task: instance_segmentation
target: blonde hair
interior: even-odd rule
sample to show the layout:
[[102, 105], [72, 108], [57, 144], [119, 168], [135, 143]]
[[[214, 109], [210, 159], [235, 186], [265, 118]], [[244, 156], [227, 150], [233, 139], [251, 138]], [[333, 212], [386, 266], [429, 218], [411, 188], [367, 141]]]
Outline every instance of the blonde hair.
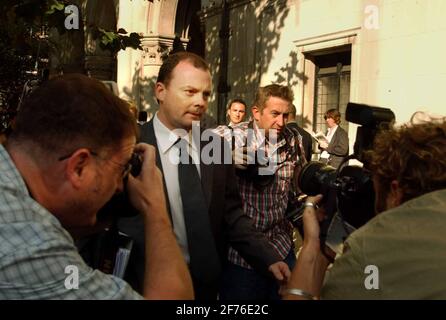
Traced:
[[284, 86], [276, 84], [272, 84], [264, 87], [259, 88], [256, 94], [255, 101], [254, 105], [257, 107], [260, 112], [262, 112], [266, 102], [270, 97], [277, 97], [288, 101], [290, 105], [292, 104], [294, 97], [292, 92], [288, 86]]

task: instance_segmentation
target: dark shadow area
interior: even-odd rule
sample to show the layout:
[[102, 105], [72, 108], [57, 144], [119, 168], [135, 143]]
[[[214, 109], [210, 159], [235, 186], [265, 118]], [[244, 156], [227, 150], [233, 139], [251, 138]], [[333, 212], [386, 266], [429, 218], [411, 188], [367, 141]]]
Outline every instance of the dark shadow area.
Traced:
[[117, 60], [116, 55], [109, 50], [100, 47], [101, 39], [96, 39], [94, 32], [96, 26], [108, 31], [116, 30], [117, 22], [117, 15], [116, 17], [118, 3], [113, 0], [108, 0], [94, 1], [90, 0], [86, 2], [85, 9], [86, 26], [85, 35], [85, 68], [88, 74], [93, 77], [102, 80], [116, 80], [116, 70]]
[[300, 80], [305, 84], [309, 77], [301, 73], [297, 72], [297, 65], [298, 61], [297, 56], [297, 52], [291, 51], [289, 55], [289, 59], [288, 60], [281, 69], [273, 74], [276, 76], [275, 83], [285, 83], [291, 87], [293, 87], [297, 85]]
[[67, 30], [61, 27], [64, 25], [64, 20], [58, 21], [58, 27], [51, 27], [48, 40], [48, 44], [50, 51], [50, 63], [49, 68], [52, 76], [59, 74], [70, 73], [79, 73], [86, 74], [85, 63], [86, 50], [85, 52], [86, 34], [84, 31], [85, 27], [84, 22], [88, 24], [89, 16], [84, 9], [90, 1], [87, 3], [81, 0], [74, 0], [70, 2], [79, 9], [79, 30], [73, 29]]
[[187, 51], [184, 48], [182, 43], [179, 37], [177, 36], [176, 35], [173, 42], [171, 54], [178, 52], [185, 51]]
[[310, 132], [312, 129], [312, 123], [308, 117], [306, 115], [305, 117], [302, 115], [296, 115], [296, 122], [303, 128]]
[[[224, 9], [219, 23], [208, 23], [206, 33], [206, 44], [212, 51], [219, 50], [219, 54], [206, 57], [213, 68], [212, 72], [215, 86], [210, 109], [217, 112], [213, 115], [221, 125], [226, 122], [226, 106], [228, 101], [235, 98], [240, 98], [246, 101], [249, 107], [253, 104], [256, 91], [261, 82], [261, 76], [265, 74], [279, 47], [285, 25], [285, 21], [293, 7], [289, 7], [286, 1], [269, 1], [263, 8], [259, 8], [258, 1], [245, 3], [241, 5], [235, 2], [228, 1], [228, 8], [229, 30], [227, 35], [224, 28]], [[271, 82], [289, 85], [291, 87], [295, 86], [298, 82], [307, 80], [304, 75], [297, 72], [297, 52], [290, 52], [289, 57], [275, 74]], [[224, 50], [228, 51], [228, 63], [226, 68], [224, 62]], [[224, 46], [225, 36], [228, 36], [228, 47]], [[227, 78], [227, 82], [221, 81]], [[226, 73], [226, 77], [221, 74]]]
[[201, 9], [201, 0], [182, 0], [178, 1], [176, 14], [175, 21], [175, 33], [176, 37], [188, 38], [189, 40], [186, 47], [186, 51], [195, 53], [200, 56], [204, 57], [205, 49], [205, 41], [203, 31], [201, 27], [200, 19], [198, 13]]

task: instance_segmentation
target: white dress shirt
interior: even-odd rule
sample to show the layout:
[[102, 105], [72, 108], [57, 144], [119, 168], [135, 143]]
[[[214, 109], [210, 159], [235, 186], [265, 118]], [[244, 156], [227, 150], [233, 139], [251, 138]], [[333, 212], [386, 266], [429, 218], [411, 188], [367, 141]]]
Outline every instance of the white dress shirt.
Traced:
[[[184, 130], [172, 131], [165, 126], [155, 114], [153, 122], [155, 135], [157, 143], [164, 175], [172, 219], [174, 232], [186, 262], [189, 263], [190, 259], [187, 240], [187, 236], [184, 218], [182, 202], [178, 177], [178, 164], [180, 160], [178, 147], [173, 147], [179, 136], [187, 140], [191, 136]], [[193, 140], [191, 145], [192, 152], [190, 153], [200, 175], [199, 149], [193, 139], [189, 140]]]

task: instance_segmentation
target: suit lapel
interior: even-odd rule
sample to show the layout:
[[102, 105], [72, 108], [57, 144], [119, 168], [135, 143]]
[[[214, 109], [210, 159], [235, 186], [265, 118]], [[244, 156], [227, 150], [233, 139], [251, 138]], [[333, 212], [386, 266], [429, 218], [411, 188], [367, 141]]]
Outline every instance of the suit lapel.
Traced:
[[140, 142], [148, 143], [149, 144], [155, 147], [156, 151], [156, 164], [163, 174], [163, 182], [164, 193], [166, 197], [166, 204], [169, 215], [171, 220], [172, 220], [170, 209], [170, 205], [168, 199], [168, 194], [167, 190], [166, 183], [164, 176], [160, 154], [158, 147], [154, 130], [153, 121], [153, 117], [152, 119], [141, 127], [140, 136]]
[[141, 127], [140, 142], [149, 143], [147, 144], [153, 145], [156, 149], [156, 163], [159, 169], [163, 172], [162, 165], [160, 157], [160, 155], [158, 147], [154, 130], [153, 122], [153, 118], [152, 120], [148, 122]]
[[201, 141], [201, 138], [200, 141], [200, 164], [201, 182], [204, 194], [206, 198], [206, 201], [209, 209], [209, 207], [212, 197], [213, 175], [214, 165], [210, 164], [204, 164], [201, 158], [201, 151], [205, 145], [210, 142], [205, 141]]
[[[209, 165], [205, 164], [201, 161], [201, 150], [209, 142], [200, 140], [200, 167], [201, 183], [208, 207], [208, 209], [212, 198], [212, 194], [213, 176], [214, 165], [210, 164]], [[148, 143], [156, 148], [156, 163], [159, 169], [163, 172], [161, 160], [157, 143], [152, 119], [141, 127], [140, 142]], [[163, 175], [164, 185], [164, 190], [166, 197], [167, 207], [170, 216], [170, 207], [167, 194], [166, 182]]]

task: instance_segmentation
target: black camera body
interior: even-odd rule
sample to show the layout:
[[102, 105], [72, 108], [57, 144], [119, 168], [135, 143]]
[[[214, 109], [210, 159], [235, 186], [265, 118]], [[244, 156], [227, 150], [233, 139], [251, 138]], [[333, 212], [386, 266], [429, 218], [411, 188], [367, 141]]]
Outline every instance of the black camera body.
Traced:
[[[356, 229], [362, 226], [374, 216], [374, 202], [375, 198], [372, 179], [368, 171], [359, 166], [345, 166], [339, 171], [332, 167], [321, 162], [313, 161], [304, 166], [298, 177], [298, 184], [302, 191], [308, 196], [323, 195], [323, 204], [325, 211], [326, 217], [321, 223], [321, 239], [325, 239], [332, 220], [335, 214], [338, 213], [344, 222], [348, 224], [350, 228]], [[297, 229], [301, 229], [300, 225]]]
[[[252, 155], [254, 156], [254, 163], [248, 163], [245, 170], [239, 169], [236, 168], [236, 174], [240, 177], [252, 182], [254, 186], [257, 190], [262, 191], [274, 181], [275, 177], [275, 167], [284, 162], [294, 159], [298, 156], [301, 156], [297, 147], [292, 147], [291, 139], [294, 137], [293, 131], [285, 126], [283, 134], [278, 138], [285, 138], [285, 144], [276, 151], [279, 154], [284, 151], [286, 155], [285, 161], [274, 162], [272, 156], [267, 154], [263, 146], [254, 151]], [[252, 129], [248, 135], [247, 141], [252, 141], [253, 128], [251, 124], [248, 128]], [[234, 142], [232, 147], [233, 151], [235, 147]], [[245, 140], [245, 147], [247, 144]]]
[[245, 170], [240, 169], [236, 168], [236, 175], [241, 178], [245, 179], [252, 182], [254, 186], [257, 190], [261, 191], [269, 185], [271, 184], [274, 179], [274, 172], [268, 171], [269, 163], [269, 159], [265, 155], [265, 151], [259, 148], [254, 154], [254, 163], [248, 163]]
[[[136, 216], [138, 213], [136, 209], [132, 206], [128, 197], [127, 186], [127, 179], [125, 179], [124, 184], [124, 191], [120, 193], [116, 194], [99, 210], [98, 215], [98, 220], [104, 219], [111, 218], [129, 217]], [[130, 174], [135, 177], [139, 175], [142, 168], [143, 159], [141, 155], [137, 153], [133, 153], [129, 162], [131, 166]]]
[[354, 152], [352, 157], [348, 159], [355, 158], [362, 162], [366, 165], [365, 152], [372, 149], [375, 136], [379, 130], [388, 129], [391, 124], [395, 121], [395, 115], [390, 109], [348, 102], [345, 117], [347, 121], [361, 125], [357, 130], [356, 138], [354, 146]]
[[[321, 162], [309, 162], [301, 171], [298, 178], [299, 187], [305, 195], [313, 196], [319, 194], [323, 194], [323, 204], [326, 214], [326, 218], [321, 224], [321, 241], [325, 240], [333, 217], [338, 214], [344, 224], [356, 229], [362, 226], [375, 215], [374, 203], [375, 197], [371, 173], [367, 166], [366, 151], [372, 149], [374, 139], [377, 132], [382, 129], [388, 128], [395, 118], [394, 113], [389, 109], [369, 106], [364, 104], [348, 103], [346, 113], [346, 120], [361, 125], [358, 129], [354, 149], [354, 154], [345, 158], [340, 167], [336, 169]], [[343, 166], [349, 159], [356, 159], [364, 163], [363, 167], [349, 165]], [[301, 221], [295, 217], [292, 217], [292, 222]], [[297, 225], [298, 229], [302, 230], [301, 225]], [[303, 213], [303, 207], [298, 212]]]
[[140, 174], [142, 167], [143, 159], [141, 155], [141, 154], [133, 152], [131, 158], [129, 162], [131, 166], [131, 169], [130, 174], [132, 174], [132, 176], [136, 177]]

